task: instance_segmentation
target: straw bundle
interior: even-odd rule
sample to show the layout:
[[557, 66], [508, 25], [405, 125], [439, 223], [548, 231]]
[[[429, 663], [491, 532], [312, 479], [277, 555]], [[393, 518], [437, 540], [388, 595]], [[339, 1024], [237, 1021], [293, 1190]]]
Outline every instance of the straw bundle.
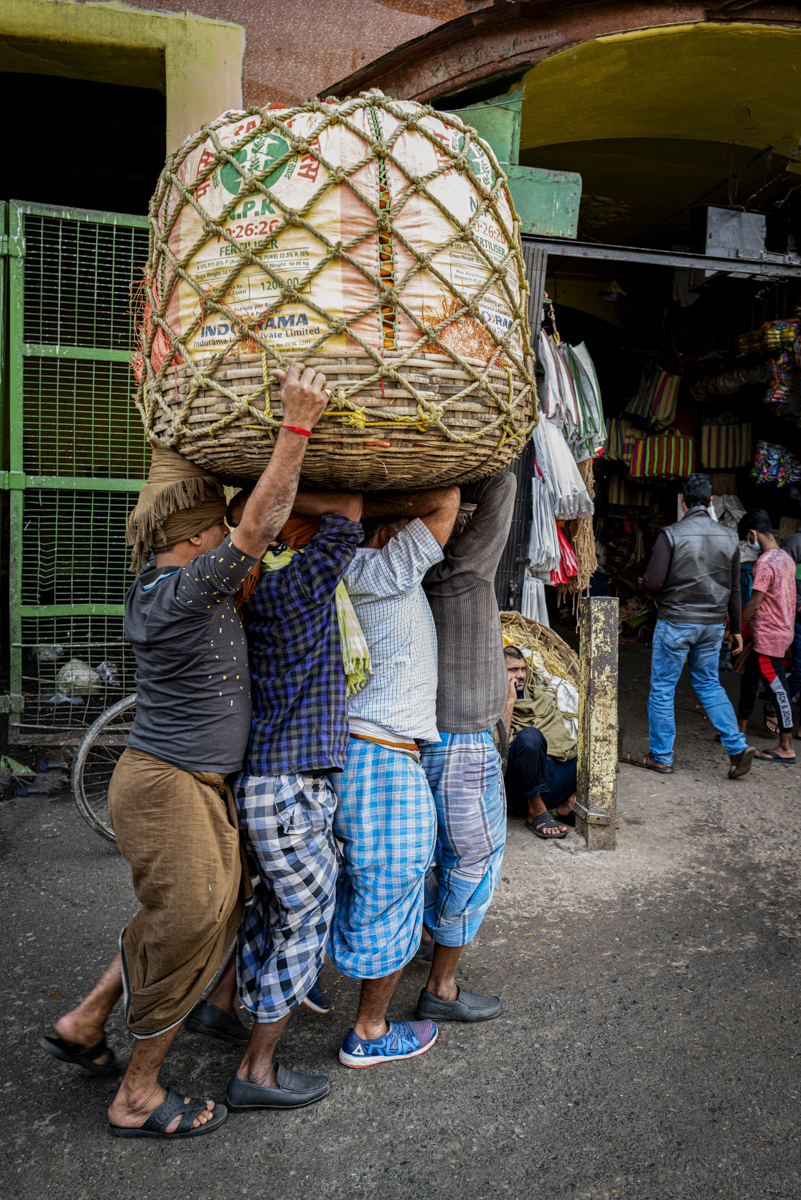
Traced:
[[[593, 525], [593, 517], [589, 515], [566, 523], [565, 534], [572, 546], [577, 560], [577, 573], [566, 583], [559, 586], [558, 593], [559, 602], [567, 595], [573, 595], [572, 608], [575, 613], [580, 597], [587, 593], [591, 579], [598, 566]], [[578, 469], [592, 501], [595, 497], [593, 460], [588, 458], [578, 464]]]
[[504, 645], [514, 645], [524, 651], [528, 650], [537, 653], [542, 659], [545, 671], [550, 675], [564, 679], [577, 688], [579, 684], [579, 664], [577, 656], [567, 643], [549, 628], [523, 616], [519, 612], [507, 611], [500, 614], [503, 640]]

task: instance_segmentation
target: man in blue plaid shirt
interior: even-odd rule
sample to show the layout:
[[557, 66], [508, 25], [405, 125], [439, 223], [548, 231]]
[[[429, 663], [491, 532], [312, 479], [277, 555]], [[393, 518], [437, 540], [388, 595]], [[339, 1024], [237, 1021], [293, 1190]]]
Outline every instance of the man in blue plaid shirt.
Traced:
[[256, 1020], [242, 1063], [228, 1085], [226, 1104], [235, 1111], [259, 1108], [297, 1107], [323, 1098], [329, 1089], [326, 1077], [294, 1072], [273, 1064], [273, 1051], [290, 1013], [308, 996], [321, 969], [334, 907], [338, 860], [331, 826], [337, 802], [327, 772], [344, 770], [348, 747], [348, 720], [345, 679], [334, 595], [362, 539], [362, 497], [356, 493], [298, 493], [292, 513], [319, 518], [319, 527], [298, 554], [279, 543], [264, 556], [258, 586], [243, 611], [249, 649], [253, 697], [253, 721], [245, 768], [233, 788], [239, 821], [259, 873], [252, 904], [244, 916], [239, 934], [237, 973], [240, 999]]

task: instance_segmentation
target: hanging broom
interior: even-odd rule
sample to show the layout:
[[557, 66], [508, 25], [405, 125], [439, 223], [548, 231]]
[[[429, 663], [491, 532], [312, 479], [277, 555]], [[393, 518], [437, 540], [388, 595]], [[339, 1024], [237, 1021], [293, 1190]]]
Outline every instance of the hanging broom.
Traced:
[[[588, 592], [590, 581], [598, 566], [592, 516], [585, 516], [566, 523], [564, 531], [573, 548], [577, 562], [577, 574], [558, 589], [558, 599], [560, 603], [568, 595], [572, 595], [572, 610], [575, 615], [580, 598]], [[595, 497], [593, 466], [593, 460], [588, 458], [577, 465], [591, 500]]]

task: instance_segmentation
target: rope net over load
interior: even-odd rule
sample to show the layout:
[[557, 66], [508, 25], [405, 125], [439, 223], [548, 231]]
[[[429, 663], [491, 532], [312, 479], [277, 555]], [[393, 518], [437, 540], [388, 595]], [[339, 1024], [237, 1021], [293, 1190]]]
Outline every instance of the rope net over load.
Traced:
[[169, 158], [150, 206], [150, 259], [140, 297], [136, 400], [151, 442], [172, 448], [219, 476], [232, 480], [258, 477], [269, 458], [281, 419], [279, 385], [269, 372], [299, 358], [325, 372], [332, 399], [307, 448], [303, 477], [312, 484], [358, 489], [435, 486], [477, 479], [502, 469], [522, 448], [536, 422], [537, 403], [519, 222], [503, 174], [490, 147], [457, 117], [373, 91], [355, 99], [230, 111], [203, 128]]

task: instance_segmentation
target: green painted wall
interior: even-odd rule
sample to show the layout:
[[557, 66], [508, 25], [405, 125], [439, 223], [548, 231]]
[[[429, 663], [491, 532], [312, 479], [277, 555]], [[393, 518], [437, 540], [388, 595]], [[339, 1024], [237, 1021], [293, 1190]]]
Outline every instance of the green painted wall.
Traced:
[[522, 224], [522, 233], [544, 236], [576, 238], [582, 183], [581, 176], [575, 172], [552, 170], [519, 165], [519, 149], [521, 125], [521, 113], [524, 98], [522, 89], [514, 89], [510, 93], [454, 111], [465, 123], [471, 125], [490, 145], [508, 177], [509, 188]]

